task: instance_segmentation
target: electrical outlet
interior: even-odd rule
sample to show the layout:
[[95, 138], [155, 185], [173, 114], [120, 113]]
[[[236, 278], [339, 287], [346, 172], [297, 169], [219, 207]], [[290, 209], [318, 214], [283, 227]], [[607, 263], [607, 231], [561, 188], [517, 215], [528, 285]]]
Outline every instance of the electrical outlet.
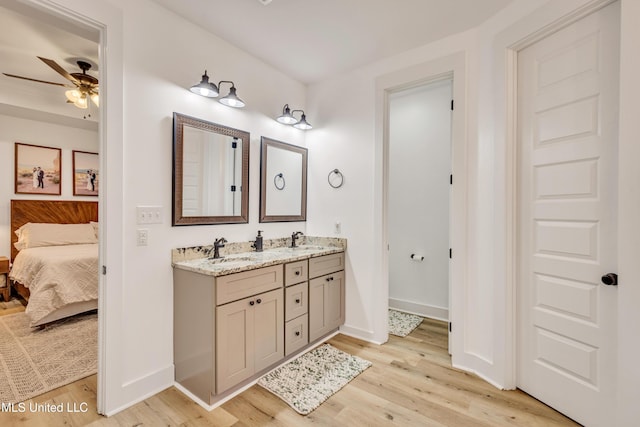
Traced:
[[148, 244], [148, 229], [138, 229], [136, 234], [137, 242], [137, 246], [147, 246]]
[[334, 234], [341, 234], [341, 222], [337, 221], [334, 224]]
[[137, 224], [158, 224], [162, 223], [162, 206], [137, 206], [136, 211]]

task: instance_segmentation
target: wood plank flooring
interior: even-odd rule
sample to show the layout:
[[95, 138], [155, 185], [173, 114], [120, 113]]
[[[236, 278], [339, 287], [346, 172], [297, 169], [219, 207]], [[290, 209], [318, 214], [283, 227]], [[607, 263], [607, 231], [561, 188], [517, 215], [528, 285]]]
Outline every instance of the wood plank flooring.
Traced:
[[254, 386], [210, 413], [203, 409], [173, 387], [168, 389], [109, 418], [101, 417], [95, 413], [96, 383], [95, 375], [43, 395], [33, 400], [40, 403], [88, 404], [88, 412], [71, 414], [0, 413], [0, 425], [5, 426], [212, 426], [218, 427], [271, 426], [441, 426], [469, 427], [528, 426], [532, 427], [579, 426], [574, 422], [520, 391], [501, 391], [475, 376], [452, 368], [447, 350], [447, 332], [445, 323], [427, 319], [406, 338], [392, 336], [384, 346], [376, 346], [341, 334], [328, 341], [335, 347], [373, 362], [373, 366], [360, 375], [308, 416], [299, 415], [278, 398], [259, 386]]

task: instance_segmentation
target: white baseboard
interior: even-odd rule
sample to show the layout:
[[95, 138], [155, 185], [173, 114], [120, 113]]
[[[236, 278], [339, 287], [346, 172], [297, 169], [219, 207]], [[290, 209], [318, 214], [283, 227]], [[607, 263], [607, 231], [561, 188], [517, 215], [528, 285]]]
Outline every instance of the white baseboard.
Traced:
[[448, 321], [449, 317], [448, 308], [434, 306], [397, 299], [389, 298], [389, 308], [425, 317], [444, 321]]
[[363, 329], [350, 326], [346, 325], [341, 325], [339, 332], [342, 334], [368, 342], [378, 345], [383, 345], [386, 341], [381, 342], [378, 340], [376, 340], [373, 331], [368, 331]]

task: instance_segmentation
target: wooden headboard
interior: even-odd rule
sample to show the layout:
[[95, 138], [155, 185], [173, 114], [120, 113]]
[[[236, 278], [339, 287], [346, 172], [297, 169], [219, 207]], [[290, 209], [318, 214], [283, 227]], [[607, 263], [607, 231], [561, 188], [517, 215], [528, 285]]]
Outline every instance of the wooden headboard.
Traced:
[[91, 201], [55, 200], [11, 200], [11, 260], [14, 260], [18, 252], [14, 245], [17, 241], [17, 237], [15, 231], [23, 225], [29, 222], [36, 223], [55, 223], [66, 224], [87, 223], [91, 221], [98, 221], [98, 202]]

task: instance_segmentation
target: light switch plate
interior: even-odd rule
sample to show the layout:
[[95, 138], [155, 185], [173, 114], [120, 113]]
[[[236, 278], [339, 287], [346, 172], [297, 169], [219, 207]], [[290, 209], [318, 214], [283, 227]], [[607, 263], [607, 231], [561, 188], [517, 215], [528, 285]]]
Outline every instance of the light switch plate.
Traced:
[[162, 206], [137, 206], [136, 210], [137, 224], [158, 224], [162, 223], [163, 217], [162, 210]]

